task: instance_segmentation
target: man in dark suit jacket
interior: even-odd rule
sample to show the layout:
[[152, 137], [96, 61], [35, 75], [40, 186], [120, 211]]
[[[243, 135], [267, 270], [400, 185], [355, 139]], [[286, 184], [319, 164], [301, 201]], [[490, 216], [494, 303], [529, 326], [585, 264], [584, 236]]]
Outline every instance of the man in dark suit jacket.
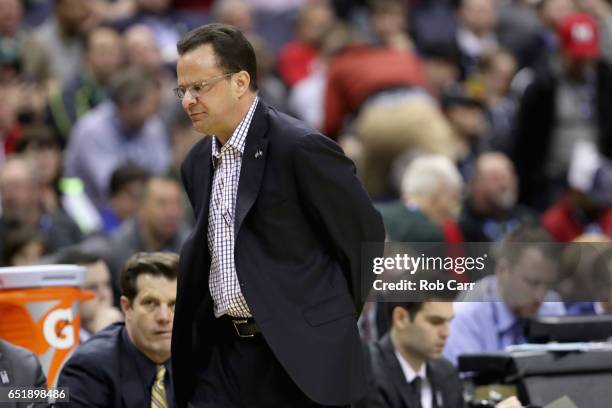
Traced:
[[453, 306], [451, 302], [414, 302], [412, 303], [390, 303], [383, 305], [388, 307], [391, 323], [391, 330], [377, 342], [370, 345], [369, 350], [375, 391], [371, 390], [366, 399], [358, 404], [359, 408], [385, 407], [390, 408], [459, 408], [464, 406], [462, 386], [456, 369], [446, 360], [441, 357], [449, 330], [449, 323], [453, 316]]
[[356, 177], [353, 164], [334, 142], [300, 122], [271, 108], [257, 97], [256, 62], [252, 47], [236, 28], [220, 24], [210, 24], [189, 32], [179, 43], [178, 82], [177, 94], [197, 131], [209, 135], [196, 144], [182, 164], [181, 175], [196, 218], [195, 230], [182, 248], [172, 348], [177, 406], [218, 407], [312, 407], [324, 405], [346, 405], [362, 397], [365, 390], [365, 369], [356, 324], [356, 315], [362, 307], [360, 270], [361, 242], [383, 242], [384, 234], [382, 221]]
[[162, 408], [174, 407], [170, 360], [170, 346], [174, 307], [176, 296], [176, 283], [178, 257], [175, 253], [138, 253], [128, 260], [121, 276], [121, 306], [125, 316], [125, 323], [115, 323], [97, 333], [75, 351], [63, 367], [58, 380], [58, 387], [69, 387], [70, 402], [56, 405], [59, 407], [82, 408], [126, 408], [158, 406]]
[[[457, 371], [449, 361], [441, 357], [449, 332], [449, 324], [453, 316], [453, 302], [427, 301], [424, 302], [384, 303], [390, 316], [391, 330], [379, 340], [368, 347], [371, 367], [369, 389], [367, 396], [357, 404], [355, 408], [461, 408], [465, 406], [462, 384]], [[496, 408], [521, 408], [521, 403], [512, 396], [498, 404]]]
[[[39, 361], [35, 354], [28, 350], [14, 345], [4, 340], [0, 339], [0, 387], [47, 387], [47, 381], [42, 369]], [[47, 407], [48, 403], [40, 403], [36, 404], [23, 402], [3, 402], [1, 406], [7, 408]]]

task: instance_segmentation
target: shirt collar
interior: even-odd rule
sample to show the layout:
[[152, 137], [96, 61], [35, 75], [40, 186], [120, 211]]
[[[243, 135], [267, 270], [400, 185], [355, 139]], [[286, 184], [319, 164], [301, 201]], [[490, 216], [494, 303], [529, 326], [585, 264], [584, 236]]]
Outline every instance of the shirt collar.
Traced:
[[416, 371], [406, 362], [401, 354], [396, 349], [395, 354], [398, 361], [408, 383], [411, 383], [418, 375], [423, 381], [427, 379], [426, 365], [427, 364], [423, 363], [420, 369]]
[[236, 128], [228, 141], [222, 146], [220, 146], [218, 139], [213, 136], [212, 149], [213, 164], [215, 162], [215, 158], [219, 156], [223, 150], [234, 149], [242, 155], [244, 151], [246, 139], [259, 98], [260, 97], [256, 96], [249, 109]]
[[[138, 370], [141, 374], [142, 377], [152, 384], [152, 378], [154, 381], [157, 371], [157, 365], [139, 350], [138, 350], [129, 337], [127, 330], [124, 326], [123, 335], [123, 340], [126, 345], [127, 352], [135, 360]], [[166, 368], [168, 375], [169, 375], [171, 366], [170, 365], [170, 359], [163, 364]], [[148, 386], [151, 384], [145, 384]]]

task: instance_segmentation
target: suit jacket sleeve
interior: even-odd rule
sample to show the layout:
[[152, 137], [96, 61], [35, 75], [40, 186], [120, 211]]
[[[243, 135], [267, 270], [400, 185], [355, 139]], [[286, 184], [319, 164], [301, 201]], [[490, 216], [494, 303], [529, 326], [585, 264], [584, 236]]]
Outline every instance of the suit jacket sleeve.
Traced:
[[361, 287], [361, 244], [367, 242], [383, 242], [385, 234], [381, 216], [373, 206], [367, 194], [356, 176], [353, 162], [347, 158], [337, 144], [320, 134], [312, 134], [299, 139], [296, 155], [294, 162], [299, 194], [305, 211], [311, 220], [314, 228], [320, 228], [323, 243], [329, 246], [331, 251], [339, 261], [358, 312], [363, 304], [360, 299]]
[[109, 384], [109, 380], [104, 378], [102, 371], [98, 367], [99, 364], [108, 364], [108, 362], [97, 362], [92, 359], [82, 355], [75, 354], [67, 363], [62, 370], [58, 382], [58, 387], [68, 387], [70, 395], [70, 402], [65, 404], [56, 404], [56, 407], [83, 408], [100, 408], [113, 406], [113, 402], [110, 395]]

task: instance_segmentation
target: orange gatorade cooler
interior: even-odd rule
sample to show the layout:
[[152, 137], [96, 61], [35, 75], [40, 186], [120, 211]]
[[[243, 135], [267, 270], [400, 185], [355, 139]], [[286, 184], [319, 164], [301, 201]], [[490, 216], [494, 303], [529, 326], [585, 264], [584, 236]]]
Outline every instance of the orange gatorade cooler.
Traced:
[[32, 266], [0, 268], [0, 338], [31, 350], [38, 355], [47, 377], [49, 386], [55, 386], [60, 369], [79, 342], [80, 302], [93, 298], [93, 293], [81, 289], [85, 276], [85, 267], [73, 265], [37, 265]]

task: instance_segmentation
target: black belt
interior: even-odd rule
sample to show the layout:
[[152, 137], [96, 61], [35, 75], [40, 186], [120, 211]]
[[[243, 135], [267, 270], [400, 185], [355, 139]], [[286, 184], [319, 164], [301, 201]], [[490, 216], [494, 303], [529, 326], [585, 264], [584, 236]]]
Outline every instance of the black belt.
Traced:
[[253, 318], [242, 318], [225, 315], [221, 317], [221, 321], [226, 325], [231, 327], [232, 330], [235, 335], [241, 338], [250, 338], [255, 336], [261, 333], [258, 327]]

